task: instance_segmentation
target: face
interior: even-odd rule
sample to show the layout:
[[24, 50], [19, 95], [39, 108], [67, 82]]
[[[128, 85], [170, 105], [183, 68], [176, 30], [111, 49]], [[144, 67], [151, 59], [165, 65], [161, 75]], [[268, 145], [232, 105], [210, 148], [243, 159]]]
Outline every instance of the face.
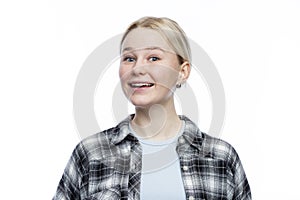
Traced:
[[157, 31], [145, 28], [136, 28], [129, 32], [124, 41], [121, 48], [121, 56], [119, 74], [123, 90], [128, 99], [136, 106], [141, 107], [148, 107], [155, 104], [165, 104], [173, 100], [173, 93], [179, 78], [180, 64], [177, 56], [167, 43]]

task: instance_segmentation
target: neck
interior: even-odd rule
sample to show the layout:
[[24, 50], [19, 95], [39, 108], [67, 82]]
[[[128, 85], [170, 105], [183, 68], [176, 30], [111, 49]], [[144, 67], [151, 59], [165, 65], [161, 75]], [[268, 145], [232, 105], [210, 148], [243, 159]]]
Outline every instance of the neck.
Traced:
[[153, 105], [149, 107], [136, 107], [136, 112], [134, 117], [131, 123], [132, 127], [139, 136], [145, 139], [154, 140], [159, 141], [168, 139], [177, 135], [179, 130], [181, 126], [181, 122], [176, 112], [175, 107], [173, 101], [167, 105], [157, 104]]

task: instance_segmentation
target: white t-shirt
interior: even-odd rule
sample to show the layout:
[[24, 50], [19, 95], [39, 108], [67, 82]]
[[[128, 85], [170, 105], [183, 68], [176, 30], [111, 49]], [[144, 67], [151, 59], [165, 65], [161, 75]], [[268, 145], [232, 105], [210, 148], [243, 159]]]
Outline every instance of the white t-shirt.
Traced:
[[181, 175], [180, 164], [178, 155], [176, 151], [176, 147], [178, 138], [183, 132], [185, 125], [183, 120], [181, 129], [178, 134], [174, 137], [170, 139], [163, 141], [152, 141], [144, 139], [138, 136], [133, 130], [130, 125], [131, 132], [139, 139], [143, 150], [142, 165], [141, 188], [140, 196], [141, 200], [164, 200], [168, 199], [177, 200], [185, 200], [186, 197], [183, 184]]

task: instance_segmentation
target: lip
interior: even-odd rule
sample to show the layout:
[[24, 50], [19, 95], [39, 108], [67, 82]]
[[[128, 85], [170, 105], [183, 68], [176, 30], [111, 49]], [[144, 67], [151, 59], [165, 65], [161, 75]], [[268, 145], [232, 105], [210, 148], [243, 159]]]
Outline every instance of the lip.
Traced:
[[154, 86], [155, 84], [155, 83], [147, 81], [131, 81], [133, 82], [129, 82], [128, 85], [131, 87], [137, 87], [145, 85], [150, 85]]
[[131, 89], [133, 89], [134, 92], [143, 92], [148, 90], [154, 87], [152, 86], [155, 86], [155, 83], [147, 81], [131, 81], [133, 82], [129, 82], [128, 84]]

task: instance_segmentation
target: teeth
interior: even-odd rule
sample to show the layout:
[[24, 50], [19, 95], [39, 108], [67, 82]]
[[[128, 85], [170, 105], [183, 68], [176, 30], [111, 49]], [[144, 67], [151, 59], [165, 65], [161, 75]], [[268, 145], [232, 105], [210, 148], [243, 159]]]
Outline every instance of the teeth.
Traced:
[[138, 87], [136, 88], [141, 87], [150, 87], [154, 85], [153, 83], [131, 83], [130, 86], [133, 87]]

